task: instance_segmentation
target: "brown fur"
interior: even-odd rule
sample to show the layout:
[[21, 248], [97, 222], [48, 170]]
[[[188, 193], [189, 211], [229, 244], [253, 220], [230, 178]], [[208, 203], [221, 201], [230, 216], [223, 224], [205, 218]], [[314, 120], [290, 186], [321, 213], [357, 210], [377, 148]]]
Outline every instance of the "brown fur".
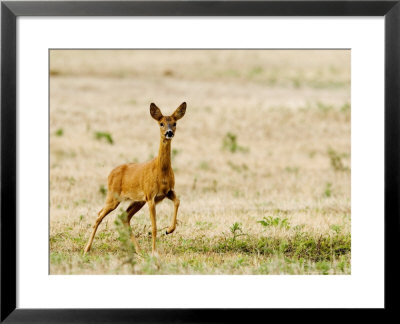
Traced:
[[[130, 221], [134, 214], [142, 208], [148, 202], [152, 227], [152, 253], [155, 254], [155, 246], [157, 230], [156, 223], [156, 212], [155, 205], [165, 198], [171, 199], [174, 203], [174, 212], [171, 225], [167, 230], [167, 234], [172, 233], [176, 227], [177, 213], [180, 202], [175, 193], [174, 188], [175, 183], [173, 171], [171, 165], [171, 140], [165, 136], [167, 130], [171, 130], [175, 135], [176, 127], [176, 121], [184, 116], [186, 109], [186, 103], [182, 103], [171, 116], [163, 116], [159, 108], [153, 102], [150, 106], [150, 114], [158, 123], [160, 127], [160, 143], [158, 156], [149, 162], [143, 163], [131, 163], [121, 165], [112, 170], [108, 178], [108, 191], [105, 206], [100, 210], [91, 235], [87, 244], [84, 250], [85, 253], [90, 250], [95, 234], [99, 225], [104, 218], [119, 205], [122, 200], [131, 200], [132, 202], [127, 211], [127, 218], [123, 223], [130, 228]], [[141, 251], [136, 238], [132, 233], [131, 238], [137, 252]]]

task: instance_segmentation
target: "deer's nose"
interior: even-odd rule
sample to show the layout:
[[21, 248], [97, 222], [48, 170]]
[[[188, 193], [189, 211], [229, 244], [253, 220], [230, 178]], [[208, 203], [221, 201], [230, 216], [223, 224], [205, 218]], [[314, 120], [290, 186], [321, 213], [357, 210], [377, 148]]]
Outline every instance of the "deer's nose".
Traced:
[[174, 133], [170, 130], [168, 130], [165, 134], [166, 137], [173, 137], [174, 135]]

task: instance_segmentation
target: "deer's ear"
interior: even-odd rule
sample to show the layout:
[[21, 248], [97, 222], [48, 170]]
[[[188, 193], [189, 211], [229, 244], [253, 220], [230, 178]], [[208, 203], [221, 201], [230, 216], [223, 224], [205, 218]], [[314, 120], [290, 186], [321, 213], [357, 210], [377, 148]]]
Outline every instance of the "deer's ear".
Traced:
[[150, 113], [153, 118], [158, 121], [162, 119], [163, 116], [159, 108], [153, 103], [151, 103], [150, 108]]
[[186, 111], [186, 102], [183, 102], [175, 111], [172, 116], [175, 120], [178, 120], [184, 116]]

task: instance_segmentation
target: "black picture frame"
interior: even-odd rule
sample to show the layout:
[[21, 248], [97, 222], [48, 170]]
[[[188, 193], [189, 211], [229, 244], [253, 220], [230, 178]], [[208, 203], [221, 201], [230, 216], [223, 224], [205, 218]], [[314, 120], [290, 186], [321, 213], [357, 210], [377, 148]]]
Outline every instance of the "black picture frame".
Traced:
[[398, 254], [398, 239], [400, 232], [400, 196], [399, 192], [400, 134], [400, 0], [388, 1], [274, 1], [259, 1], [25, 1], [5, 1], [1, 3], [1, 267], [1, 322], [10, 323], [80, 323], [177, 322], [181, 323], [192, 322], [239, 322], [244, 315], [248, 320], [264, 315], [265, 310], [239, 310], [217, 309], [211, 310], [177, 309], [16, 309], [16, 243], [17, 239], [16, 226], [16, 194], [17, 190], [16, 175], [16, 137], [17, 133], [16, 116], [16, 43], [17, 39], [16, 20], [18, 16], [384, 16], [385, 22], [385, 153], [385, 205], [385, 310], [395, 310], [397, 305], [395, 297], [399, 286], [399, 276], [393, 264]]

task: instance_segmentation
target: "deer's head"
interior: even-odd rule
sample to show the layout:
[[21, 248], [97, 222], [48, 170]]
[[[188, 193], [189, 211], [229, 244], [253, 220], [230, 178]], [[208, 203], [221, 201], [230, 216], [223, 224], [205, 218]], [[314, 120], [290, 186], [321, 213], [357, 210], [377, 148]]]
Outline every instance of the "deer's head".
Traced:
[[163, 139], [170, 140], [174, 137], [177, 123], [176, 122], [184, 116], [186, 109], [186, 104], [184, 101], [175, 111], [171, 116], [163, 116], [159, 108], [153, 103], [151, 103], [150, 108], [150, 113], [153, 119], [154, 119], [158, 122], [160, 129], [160, 135]]

